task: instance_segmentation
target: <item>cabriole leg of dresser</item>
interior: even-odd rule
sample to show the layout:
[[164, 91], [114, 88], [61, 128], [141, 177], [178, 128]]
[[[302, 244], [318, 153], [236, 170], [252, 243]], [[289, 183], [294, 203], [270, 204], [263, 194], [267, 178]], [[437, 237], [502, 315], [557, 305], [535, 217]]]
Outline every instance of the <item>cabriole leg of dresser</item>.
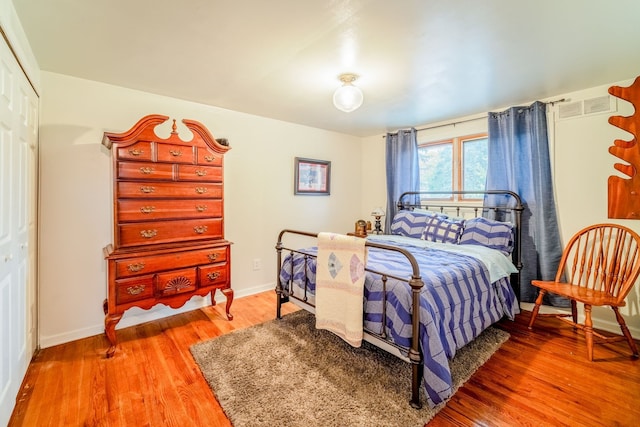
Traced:
[[122, 314], [117, 314], [113, 315], [108, 313], [105, 317], [105, 333], [111, 345], [110, 346], [106, 353], [106, 357], [108, 358], [112, 357], [115, 352], [117, 342], [116, 337], [115, 327], [122, 317]]
[[221, 290], [223, 294], [226, 298], [226, 313], [228, 320], [232, 320], [233, 316], [230, 312], [230, 308], [233, 301], [234, 295], [234, 291], [230, 288], [226, 288]]
[[215, 296], [217, 288], [215, 288], [211, 290], [211, 305], [213, 306], [217, 305], [216, 304]]

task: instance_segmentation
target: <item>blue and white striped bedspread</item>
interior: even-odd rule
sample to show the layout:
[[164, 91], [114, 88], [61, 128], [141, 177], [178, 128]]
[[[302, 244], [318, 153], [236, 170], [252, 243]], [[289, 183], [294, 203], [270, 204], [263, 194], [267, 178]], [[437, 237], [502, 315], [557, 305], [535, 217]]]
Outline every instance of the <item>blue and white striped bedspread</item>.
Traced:
[[[435, 245], [422, 246], [394, 240], [393, 244], [410, 251], [419, 263], [421, 275], [425, 285], [421, 291], [420, 306], [420, 341], [424, 362], [424, 385], [429, 406], [434, 406], [452, 396], [450, 368], [448, 360], [453, 358], [457, 350], [475, 338], [486, 328], [505, 316], [512, 319], [519, 310], [515, 295], [509, 283], [508, 274], [498, 279], [492, 274], [496, 280], [491, 284], [488, 266], [476, 257], [440, 249]], [[412, 302], [411, 289], [408, 283], [390, 278], [387, 282], [387, 312], [386, 333], [397, 344], [406, 348], [410, 347]], [[382, 280], [379, 274], [367, 272], [364, 296], [364, 327], [379, 334], [382, 328]], [[401, 277], [410, 278], [412, 272], [410, 264], [402, 254], [369, 247], [367, 268]], [[309, 298], [312, 302], [315, 286], [315, 258], [307, 257], [306, 263], [303, 255], [295, 254], [293, 264], [294, 292], [301, 298], [306, 279]], [[285, 258], [280, 274], [280, 280], [285, 289], [290, 289], [288, 284], [292, 276], [291, 255]], [[304, 251], [315, 255], [315, 247]], [[375, 239], [382, 243], [387, 241]]]

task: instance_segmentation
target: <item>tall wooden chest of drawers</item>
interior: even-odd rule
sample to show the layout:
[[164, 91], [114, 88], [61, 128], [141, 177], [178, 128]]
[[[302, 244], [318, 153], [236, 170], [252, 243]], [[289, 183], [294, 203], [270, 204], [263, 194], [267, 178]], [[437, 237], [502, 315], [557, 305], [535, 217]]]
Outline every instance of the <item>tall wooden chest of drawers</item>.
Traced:
[[231, 321], [230, 307], [233, 300], [233, 291], [230, 285], [230, 242], [224, 239], [223, 202], [223, 156], [230, 148], [225, 139], [216, 140], [202, 124], [186, 119], [182, 121], [194, 136], [190, 141], [184, 141], [178, 136], [174, 119], [170, 136], [165, 139], [157, 137], [154, 128], [168, 120], [168, 116], [150, 115], [144, 117], [126, 133], [104, 133], [103, 144], [112, 151], [113, 167], [113, 243], [103, 249], [108, 266], [108, 281], [107, 298], [104, 303], [105, 321], [105, 332], [111, 344], [107, 352], [108, 358], [114, 354], [117, 342], [115, 328], [126, 309], [133, 307], [148, 309], [159, 303], [175, 308], [182, 306], [194, 295], [204, 296], [210, 293], [213, 305], [216, 290], [220, 289], [226, 297], [226, 315]]

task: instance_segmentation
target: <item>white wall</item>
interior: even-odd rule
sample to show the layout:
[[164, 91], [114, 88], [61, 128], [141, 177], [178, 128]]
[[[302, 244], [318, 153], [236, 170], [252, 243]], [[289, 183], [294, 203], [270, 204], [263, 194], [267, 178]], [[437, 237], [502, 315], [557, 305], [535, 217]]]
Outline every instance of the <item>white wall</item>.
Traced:
[[[375, 221], [370, 215], [374, 207], [382, 207], [386, 212], [386, 174], [385, 151], [385, 139], [381, 135], [377, 135], [366, 138], [363, 138], [361, 143], [362, 151], [362, 181], [360, 214], [360, 218], [369, 221]], [[384, 228], [384, 217], [381, 224]]]
[[[581, 117], [555, 121], [555, 142], [553, 152], [555, 159], [554, 176], [561, 233], [565, 242], [576, 232], [582, 228], [593, 223], [607, 222], [620, 223], [640, 233], [640, 221], [636, 220], [608, 219], [607, 215], [608, 197], [607, 181], [610, 175], [621, 175], [613, 168], [613, 164], [622, 161], [607, 152], [616, 139], [632, 140], [632, 135], [609, 124], [607, 119], [614, 115], [631, 116], [634, 110], [631, 104], [626, 101], [613, 97], [618, 110], [610, 113], [586, 115]], [[640, 287], [638, 283], [627, 298], [627, 305], [621, 311], [634, 337], [640, 339]], [[630, 75], [630, 79], [580, 91], [561, 95], [573, 102], [607, 95], [609, 86], [631, 86], [635, 77]], [[610, 330], [619, 332], [612, 309], [606, 308], [594, 307], [593, 312], [595, 327], [604, 325]]]
[[[103, 132], [125, 132], [146, 114], [163, 114], [179, 120], [185, 118], [201, 121], [216, 138], [228, 138], [231, 148], [225, 157], [225, 237], [232, 242], [232, 285], [237, 297], [274, 287], [276, 274], [274, 248], [278, 232], [284, 228], [318, 231], [350, 231], [359, 213], [361, 181], [360, 158], [361, 146], [359, 138], [108, 85], [43, 71], [40, 139], [41, 155], [41, 249], [40, 254], [41, 346], [45, 347], [104, 332], [102, 303], [106, 295], [106, 263], [101, 249], [112, 241], [111, 154], [101, 143]], [[332, 161], [331, 196], [293, 196], [294, 160], [296, 156]], [[118, 326], [126, 326], [178, 312], [161, 306], [157, 306], [149, 311], [134, 309], [127, 311]], [[203, 306], [205, 299], [195, 296], [181, 311]], [[257, 258], [262, 260], [262, 269], [254, 272], [252, 260]], [[165, 138], [171, 129], [168, 121], [161, 129]], [[189, 132], [181, 125], [177, 131]]]
[[[563, 242], [567, 242], [573, 234], [582, 228], [593, 223], [608, 222], [621, 223], [640, 233], [640, 221], [607, 219], [607, 176], [618, 174], [612, 165], [620, 160], [608, 153], [608, 147], [612, 146], [615, 139], [632, 139], [629, 134], [609, 124], [607, 120], [612, 115], [633, 115], [633, 107], [628, 102], [615, 98], [618, 111], [608, 113], [594, 114], [557, 121], [558, 104], [550, 108], [548, 118], [549, 122], [551, 151], [554, 163], [553, 169], [560, 228]], [[386, 206], [384, 163], [384, 138], [377, 135], [362, 139], [363, 158], [362, 179], [363, 184], [362, 195], [361, 215], [366, 216], [374, 205]], [[634, 337], [640, 338], [640, 286], [636, 286], [627, 299], [627, 306], [621, 310]], [[630, 75], [630, 79], [566, 94], [559, 94], [544, 101], [566, 98], [571, 102], [608, 95], [607, 89], [613, 85], [630, 86], [635, 78]], [[594, 307], [594, 326], [616, 332], [620, 331], [611, 309]], [[486, 131], [486, 121], [483, 129], [478, 127], [480, 123], [474, 122], [457, 125], [456, 134], [465, 126], [469, 134]], [[434, 139], [442, 138], [447, 131], [447, 126], [436, 130], [418, 132], [418, 139], [425, 138], [425, 134], [431, 133]], [[470, 117], [464, 117], [450, 122], [466, 120]], [[523, 308], [530, 308], [531, 304], [523, 304]], [[430, 127], [424, 125], [415, 128]]]
[[[100, 143], [103, 131], [119, 132], [127, 130], [143, 115], [155, 113], [201, 121], [217, 137], [228, 138], [232, 148], [225, 158], [225, 225], [227, 238], [233, 242], [232, 285], [238, 296], [272, 288], [275, 276], [273, 245], [280, 229], [351, 231], [356, 218], [371, 220], [370, 213], [374, 206], [386, 206], [384, 162], [384, 138], [380, 135], [358, 138], [51, 73], [42, 72], [41, 157], [41, 345], [44, 347], [103, 332], [101, 303], [106, 295], [106, 274], [101, 249], [112, 240], [111, 219], [110, 154]], [[550, 117], [555, 180], [562, 236], [565, 242], [577, 230], [590, 223], [607, 221], [607, 177], [615, 173], [612, 166], [616, 159], [606, 151], [615, 138], [627, 138], [623, 132], [608, 124], [609, 114], [599, 114], [555, 122], [553, 111]], [[332, 193], [330, 197], [293, 196], [293, 161], [296, 156], [332, 160]], [[160, 306], [148, 311], [133, 309], [126, 313], [119, 328], [177, 312]], [[635, 337], [640, 337], [640, 296], [637, 289], [632, 292], [623, 311]], [[629, 80], [558, 96], [577, 100], [604, 95], [612, 84], [627, 86], [633, 82]], [[595, 310], [597, 325], [617, 330], [609, 311]], [[618, 100], [618, 114], [629, 115], [633, 110], [628, 103]], [[195, 297], [182, 311], [203, 305], [205, 300]], [[262, 259], [263, 269], [253, 272], [251, 261], [256, 258]], [[640, 232], [640, 222], [613, 220], [623, 223]]]

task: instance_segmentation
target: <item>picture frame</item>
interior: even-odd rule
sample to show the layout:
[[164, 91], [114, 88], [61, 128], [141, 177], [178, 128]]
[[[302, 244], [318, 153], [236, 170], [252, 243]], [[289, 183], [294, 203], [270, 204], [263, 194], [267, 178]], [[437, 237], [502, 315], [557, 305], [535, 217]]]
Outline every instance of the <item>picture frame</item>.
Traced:
[[295, 159], [295, 166], [294, 195], [330, 195], [331, 171], [331, 162], [327, 161], [297, 157]]

